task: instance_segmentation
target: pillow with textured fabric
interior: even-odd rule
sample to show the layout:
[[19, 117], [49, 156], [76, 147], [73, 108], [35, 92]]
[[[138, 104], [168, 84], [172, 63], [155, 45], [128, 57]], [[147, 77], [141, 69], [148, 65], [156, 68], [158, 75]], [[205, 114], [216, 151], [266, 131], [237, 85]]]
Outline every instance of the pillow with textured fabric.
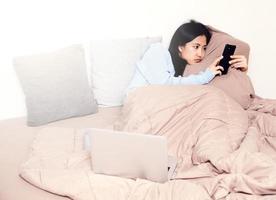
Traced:
[[97, 105], [94, 99], [93, 94], [89, 85], [85, 60], [83, 47], [80, 45], [74, 45], [61, 49], [51, 53], [47, 53], [36, 55], [18, 57], [14, 58], [13, 62], [15, 70], [21, 84], [25, 96], [27, 112], [27, 124], [30, 126], [36, 126], [63, 119], [78, 116], [90, 114], [97, 112]]
[[[226, 33], [220, 31], [214, 28], [209, 26], [209, 29], [212, 35], [211, 39], [207, 47], [205, 56], [203, 60], [199, 63], [191, 65], [187, 65], [184, 72], [184, 76], [188, 76], [188, 75], [197, 73], [203, 70], [209, 66], [214, 60], [222, 54], [225, 44], [232, 44], [237, 46], [235, 54], [245, 55], [248, 60], [250, 48], [248, 44], [242, 41], [237, 39]], [[240, 104], [245, 109], [249, 107], [252, 101], [251, 97], [254, 93], [254, 89], [250, 79], [245, 72], [241, 72], [240, 70], [233, 69], [229, 69], [227, 75], [219, 76], [215, 77], [209, 84], [221, 89]]]
[[142, 38], [118, 39], [101, 40], [97, 40], [91, 41], [90, 45], [91, 65], [91, 74], [93, 82], [93, 91], [98, 104], [102, 106], [119, 106], [123, 104], [123, 100], [125, 96], [126, 89], [134, 73], [135, 69], [135, 64], [142, 56], [147, 49], [152, 43], [161, 42], [162, 38], [160, 37], [146, 37]]

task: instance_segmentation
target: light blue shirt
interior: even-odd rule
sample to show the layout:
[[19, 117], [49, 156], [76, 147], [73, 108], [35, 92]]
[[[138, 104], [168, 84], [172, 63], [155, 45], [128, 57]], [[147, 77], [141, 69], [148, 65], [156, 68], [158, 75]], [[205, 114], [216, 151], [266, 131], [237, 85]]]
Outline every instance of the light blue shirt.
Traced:
[[178, 76], [180, 77], [174, 77], [175, 72], [170, 53], [161, 43], [156, 43], [151, 45], [144, 55], [141, 60], [137, 62], [135, 72], [133, 77], [127, 89], [127, 92], [135, 88], [148, 85], [154, 85], [152, 84], [159, 85], [200, 85], [205, 84], [211, 81], [215, 76], [208, 68], [204, 71], [202, 71], [198, 74], [190, 75], [186, 77]]

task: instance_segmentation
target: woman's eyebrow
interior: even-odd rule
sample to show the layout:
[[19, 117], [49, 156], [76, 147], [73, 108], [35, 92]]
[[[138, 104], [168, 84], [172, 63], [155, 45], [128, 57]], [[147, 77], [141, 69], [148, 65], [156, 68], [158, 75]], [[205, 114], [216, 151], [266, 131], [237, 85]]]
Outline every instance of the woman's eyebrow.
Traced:
[[193, 44], [198, 46], [202, 46], [206, 47], [207, 45], [206, 44], [202, 45], [199, 43], [193, 43]]

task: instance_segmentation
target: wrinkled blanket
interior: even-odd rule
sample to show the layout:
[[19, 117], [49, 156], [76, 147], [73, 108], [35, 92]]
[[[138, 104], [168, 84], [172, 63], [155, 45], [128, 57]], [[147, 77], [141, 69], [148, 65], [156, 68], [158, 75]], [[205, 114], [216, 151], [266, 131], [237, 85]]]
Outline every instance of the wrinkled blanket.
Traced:
[[137, 89], [129, 94], [122, 110], [122, 115], [114, 127], [118, 130], [148, 134], [165, 135], [168, 140], [169, 154], [176, 156], [178, 163], [174, 180], [161, 184], [139, 179], [135, 180], [94, 174], [91, 170], [89, 153], [82, 149], [83, 134], [80, 130], [60, 128], [47, 128], [40, 131], [33, 144], [31, 157], [22, 165], [20, 173], [22, 178], [42, 189], [77, 200], [102, 199], [192, 199], [276, 199], [276, 119], [275, 115], [276, 101], [263, 99], [256, 97], [249, 109], [245, 111], [232, 99], [222, 91], [211, 86], [150, 86]]

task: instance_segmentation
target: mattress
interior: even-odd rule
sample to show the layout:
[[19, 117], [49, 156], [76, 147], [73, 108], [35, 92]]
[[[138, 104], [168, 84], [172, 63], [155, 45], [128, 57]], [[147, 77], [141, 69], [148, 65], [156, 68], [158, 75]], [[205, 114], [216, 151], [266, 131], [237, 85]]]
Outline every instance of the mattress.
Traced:
[[30, 151], [30, 147], [35, 136], [38, 131], [43, 128], [48, 127], [82, 128], [92, 127], [99, 128], [112, 129], [114, 123], [118, 117], [121, 109], [121, 107], [113, 107], [109, 108], [99, 108], [99, 113], [82, 117], [72, 118], [51, 123], [43, 126], [35, 127], [28, 127], [26, 124], [26, 118], [24, 117], [0, 121], [0, 199], [3, 200], [30, 199], [41, 200], [63, 200], [69, 198], [56, 195], [39, 189], [23, 180], [23, 179], [18, 176], [20, 166], [27, 158]]

